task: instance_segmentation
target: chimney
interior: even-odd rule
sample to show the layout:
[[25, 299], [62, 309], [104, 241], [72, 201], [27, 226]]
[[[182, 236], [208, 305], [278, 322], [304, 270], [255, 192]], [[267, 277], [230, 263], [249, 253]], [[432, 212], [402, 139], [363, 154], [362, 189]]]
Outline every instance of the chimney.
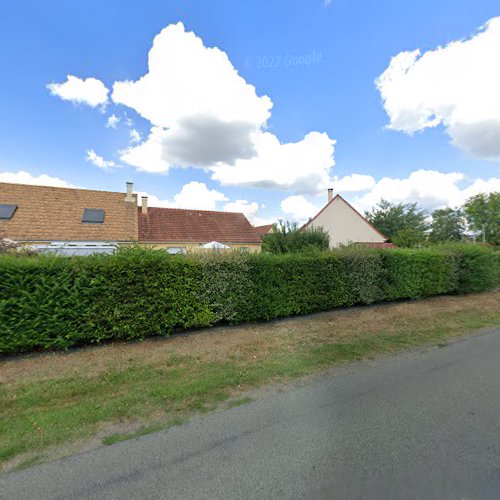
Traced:
[[333, 188], [329, 188], [328, 191], [328, 203], [330, 203], [333, 199]]
[[147, 214], [148, 208], [148, 203], [147, 205], [148, 199], [148, 197], [146, 196], [142, 196], [142, 202], [141, 213], [143, 214]]
[[126, 182], [126, 196], [125, 201], [132, 202], [134, 201], [133, 192], [133, 183], [131, 182]]

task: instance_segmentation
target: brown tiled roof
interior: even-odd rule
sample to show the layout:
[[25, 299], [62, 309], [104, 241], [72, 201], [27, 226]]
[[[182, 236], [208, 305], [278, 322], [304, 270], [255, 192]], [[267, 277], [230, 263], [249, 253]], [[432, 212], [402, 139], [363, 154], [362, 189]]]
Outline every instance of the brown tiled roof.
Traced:
[[269, 232], [273, 226], [273, 224], [269, 224], [267, 225], [255, 226], [254, 228], [259, 236], [261, 236], [261, 237]]
[[151, 207], [147, 209], [147, 214], [142, 214], [139, 207], [138, 212], [139, 242], [180, 242], [207, 243], [213, 241], [224, 243], [260, 243], [261, 239], [249, 222], [242, 213], [195, 210]]
[[[125, 201], [125, 193], [66, 188], [0, 183], [0, 204], [13, 204], [18, 206], [11, 220], [0, 219], [0, 237], [6, 237], [16, 241], [137, 241], [136, 197], [133, 201]], [[82, 223], [82, 219], [84, 208], [105, 209], [104, 223], [100, 224]]]

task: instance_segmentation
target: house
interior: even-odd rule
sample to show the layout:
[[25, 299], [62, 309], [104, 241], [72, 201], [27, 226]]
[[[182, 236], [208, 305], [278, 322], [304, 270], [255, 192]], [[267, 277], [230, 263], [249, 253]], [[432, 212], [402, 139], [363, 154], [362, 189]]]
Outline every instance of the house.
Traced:
[[133, 183], [127, 183], [126, 193], [80, 189], [0, 183], [0, 238], [7, 238], [43, 251], [48, 250], [67, 255], [85, 255], [98, 252], [112, 253], [119, 245], [136, 244], [157, 248], [165, 248], [170, 253], [183, 253], [189, 249], [198, 249], [207, 244], [214, 248], [238, 249], [243, 252], [259, 252], [261, 247], [261, 240], [243, 213], [237, 213], [163, 208], [147, 208], [147, 197], [142, 197], [142, 206], [138, 208], [137, 195], [133, 194]]
[[[206, 243], [213, 243], [212, 247], [216, 248], [224, 246], [244, 252], [261, 252], [261, 239], [243, 213], [185, 209], [148, 207], [147, 197], [142, 197], [142, 203], [138, 211], [138, 240], [141, 245], [156, 248], [164, 248], [172, 254], [201, 249]], [[218, 246], [214, 243], [223, 244]]]
[[137, 241], [137, 197], [133, 193], [133, 183], [127, 183], [126, 193], [68, 188], [0, 183], [0, 238], [7, 238], [42, 250], [55, 249], [64, 254], [79, 254], [83, 255], [96, 252], [112, 252], [117, 245], [127, 244]]
[[305, 224], [301, 229], [302, 230], [309, 228], [322, 228], [329, 234], [331, 247], [335, 247], [352, 243], [362, 243], [372, 247], [381, 247], [394, 246], [386, 241], [388, 239], [369, 222], [353, 207], [340, 195], [333, 196], [333, 190], [328, 188], [328, 202], [323, 209]]
[[272, 232], [273, 230], [273, 224], [266, 224], [268, 225], [254, 226], [254, 229], [260, 237], [261, 238], [262, 238], [267, 234]]

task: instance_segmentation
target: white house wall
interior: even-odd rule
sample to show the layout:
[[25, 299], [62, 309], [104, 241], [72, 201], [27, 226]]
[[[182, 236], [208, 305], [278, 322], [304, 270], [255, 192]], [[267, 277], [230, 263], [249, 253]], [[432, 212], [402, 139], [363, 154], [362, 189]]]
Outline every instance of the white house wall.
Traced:
[[381, 243], [385, 241], [383, 237], [365, 220], [357, 213], [340, 197], [336, 197], [307, 227], [321, 227], [330, 234], [330, 247], [336, 247], [342, 244], [347, 244], [357, 242], [364, 242], [362, 243], [374, 242]]

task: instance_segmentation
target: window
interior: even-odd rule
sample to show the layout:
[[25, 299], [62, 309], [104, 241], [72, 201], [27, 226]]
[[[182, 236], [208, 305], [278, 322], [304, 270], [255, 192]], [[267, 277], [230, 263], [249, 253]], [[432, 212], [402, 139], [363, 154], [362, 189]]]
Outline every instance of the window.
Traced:
[[11, 219], [17, 207], [17, 205], [7, 204], [0, 204], [0, 219], [7, 219], [5, 220]]
[[82, 222], [85, 223], [102, 224], [104, 221], [104, 209], [85, 208], [83, 213]]
[[240, 253], [245, 254], [249, 253], [249, 247], [240, 247], [239, 250]]

